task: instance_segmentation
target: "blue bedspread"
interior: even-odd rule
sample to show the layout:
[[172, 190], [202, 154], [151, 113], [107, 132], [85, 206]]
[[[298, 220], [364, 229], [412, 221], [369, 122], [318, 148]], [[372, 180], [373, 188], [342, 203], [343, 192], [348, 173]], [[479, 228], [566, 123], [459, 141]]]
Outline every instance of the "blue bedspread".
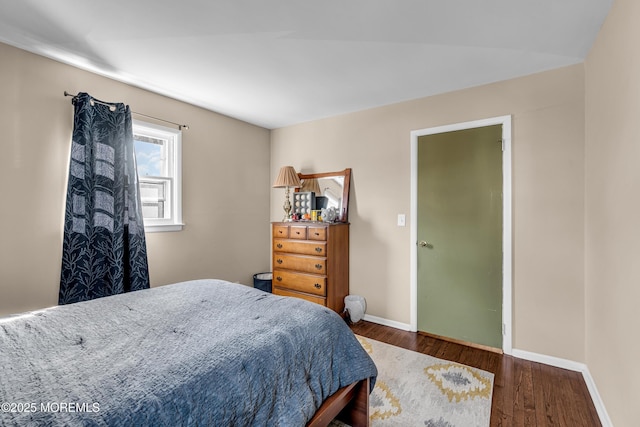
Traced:
[[321, 306], [296, 299], [275, 296], [246, 286], [215, 280], [198, 280], [171, 285], [33, 312], [0, 320], [0, 425], [36, 426], [55, 425], [145, 426], [303, 426], [326, 398], [345, 385], [377, 374], [375, 366], [349, 329], [337, 314]]

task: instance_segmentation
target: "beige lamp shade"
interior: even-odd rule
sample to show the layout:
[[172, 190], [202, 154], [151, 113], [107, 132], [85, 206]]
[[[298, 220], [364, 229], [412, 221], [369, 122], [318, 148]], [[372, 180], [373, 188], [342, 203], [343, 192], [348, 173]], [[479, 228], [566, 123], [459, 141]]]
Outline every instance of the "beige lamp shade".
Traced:
[[319, 184], [317, 178], [309, 178], [303, 180], [301, 190], [299, 191], [308, 192], [314, 192], [316, 196], [322, 196]]
[[278, 175], [273, 185], [274, 188], [283, 188], [288, 187], [299, 188], [301, 185], [301, 183], [297, 173], [292, 166], [283, 166], [280, 170]]

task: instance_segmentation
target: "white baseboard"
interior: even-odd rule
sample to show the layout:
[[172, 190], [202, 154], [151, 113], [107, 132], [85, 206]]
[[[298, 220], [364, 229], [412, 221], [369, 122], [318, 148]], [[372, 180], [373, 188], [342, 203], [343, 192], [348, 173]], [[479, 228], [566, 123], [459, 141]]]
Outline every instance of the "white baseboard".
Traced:
[[613, 427], [612, 422], [605, 407], [604, 403], [601, 398], [597, 389], [595, 382], [590, 373], [587, 366], [585, 370], [582, 373], [586, 384], [603, 427]]
[[613, 427], [613, 425], [598, 391], [594, 380], [590, 373], [586, 364], [546, 355], [539, 354], [522, 350], [514, 349], [512, 355], [518, 358], [548, 365], [574, 371], [581, 372], [599, 417], [601, 423], [603, 427]]
[[[612, 423], [597, 389], [595, 382], [590, 373], [586, 364], [560, 358], [516, 349], [512, 349], [512, 356], [518, 358], [548, 365], [577, 372], [581, 372], [603, 427], [613, 427]], [[411, 325], [375, 316], [365, 314], [364, 320], [374, 323], [406, 331], [411, 331]]]
[[366, 314], [365, 313], [364, 320], [374, 323], [395, 328], [406, 331], [410, 331], [411, 329], [410, 325], [408, 324], [390, 320], [383, 318]]
[[545, 355], [517, 349], [513, 349], [512, 356], [518, 358], [548, 365], [569, 370], [580, 372], [584, 372], [587, 368], [585, 364], [573, 361], [552, 356]]

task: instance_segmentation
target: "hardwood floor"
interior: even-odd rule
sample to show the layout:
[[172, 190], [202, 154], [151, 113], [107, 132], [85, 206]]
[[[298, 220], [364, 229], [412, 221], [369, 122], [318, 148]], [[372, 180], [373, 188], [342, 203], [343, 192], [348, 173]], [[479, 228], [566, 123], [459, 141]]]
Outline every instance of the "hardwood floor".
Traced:
[[581, 373], [567, 370], [461, 345], [415, 333], [408, 332], [364, 321], [350, 326], [356, 334], [439, 358], [460, 363], [494, 373], [494, 386], [492, 404], [491, 427], [555, 426], [578, 427], [602, 426]]

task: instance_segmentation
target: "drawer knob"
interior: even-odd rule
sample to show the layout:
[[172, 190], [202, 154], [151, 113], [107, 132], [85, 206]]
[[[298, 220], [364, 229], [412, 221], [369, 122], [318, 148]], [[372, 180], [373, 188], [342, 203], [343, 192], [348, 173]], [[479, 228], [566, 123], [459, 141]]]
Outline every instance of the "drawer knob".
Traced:
[[278, 249], [280, 249], [284, 246], [282, 244], [278, 243], [277, 246]]
[[282, 281], [282, 277], [278, 276], [276, 278], [277, 281]]
[[322, 287], [319, 283], [315, 283], [315, 288], [320, 289]]
[[314, 236], [318, 236], [321, 234], [317, 232], [313, 233], [316, 235]]
[[322, 265], [321, 264], [317, 264], [315, 265], [316, 269], [320, 270], [322, 269]]
[[279, 264], [282, 264], [283, 262], [283, 260], [282, 259], [278, 259], [275, 261]]
[[296, 234], [299, 235], [302, 233], [298, 231], [297, 232], [296, 230]]
[[322, 248], [320, 247], [316, 247], [315, 250], [317, 253], [321, 253], [322, 252]]

